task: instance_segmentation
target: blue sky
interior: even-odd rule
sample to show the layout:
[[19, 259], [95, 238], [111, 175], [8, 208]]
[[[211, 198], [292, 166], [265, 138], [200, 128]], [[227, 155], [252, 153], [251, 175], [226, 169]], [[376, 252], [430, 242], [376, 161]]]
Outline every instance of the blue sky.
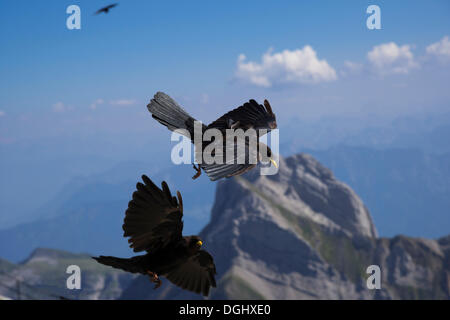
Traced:
[[[86, 107], [97, 99], [110, 100], [135, 100], [143, 105], [156, 90], [165, 90], [173, 95], [197, 101], [204, 95], [220, 98], [228, 97], [226, 103], [238, 103], [249, 96], [244, 91], [259, 91], [234, 83], [238, 55], [244, 53], [250, 61], [258, 61], [271, 46], [274, 51], [302, 49], [307, 44], [315, 50], [319, 59], [324, 59], [336, 70], [342, 68], [345, 61], [364, 63], [367, 54], [374, 46], [392, 41], [399, 45], [410, 44], [415, 56], [423, 55], [426, 47], [450, 34], [450, 4], [446, 1], [313, 1], [248, 1], [244, 3], [237, 1], [215, 2], [209, 1], [123, 1], [106, 16], [93, 16], [93, 12], [109, 1], [3, 1], [0, 5], [0, 36], [2, 49], [0, 110], [8, 114], [18, 114], [24, 111], [43, 112], [59, 101], [76, 109]], [[65, 25], [66, 16], [65, 8], [71, 4], [79, 4], [82, 15], [82, 30], [68, 31]], [[369, 31], [364, 24], [367, 17], [365, 10], [369, 4], [379, 4], [382, 15], [382, 30]], [[215, 104], [224, 111], [219, 99]]]
[[[306, 121], [323, 117], [352, 117], [356, 119], [384, 119], [413, 114], [438, 114], [450, 110], [450, 51], [446, 36], [450, 36], [450, 1], [126, 1], [122, 1], [106, 15], [92, 15], [97, 9], [112, 2], [103, 0], [69, 1], [56, 0], [38, 1], [0, 1], [0, 153], [1, 192], [0, 207], [10, 209], [18, 204], [13, 192], [26, 174], [36, 180], [35, 201], [42, 203], [74, 176], [104, 170], [121, 161], [157, 157], [143, 150], [151, 143], [169, 144], [170, 136], [166, 130], [152, 121], [145, 106], [156, 91], [166, 91], [195, 116], [207, 123], [251, 98], [260, 100], [268, 98], [277, 114], [281, 138], [283, 124], [299, 119]], [[67, 30], [66, 25], [66, 9], [71, 3], [81, 7], [81, 30]], [[366, 9], [371, 3], [381, 7], [381, 30], [367, 30], [366, 25]]]

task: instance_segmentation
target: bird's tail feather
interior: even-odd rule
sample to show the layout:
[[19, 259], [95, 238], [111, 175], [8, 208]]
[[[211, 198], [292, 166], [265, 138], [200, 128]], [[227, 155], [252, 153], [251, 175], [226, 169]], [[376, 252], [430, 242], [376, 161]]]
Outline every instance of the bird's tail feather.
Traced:
[[144, 273], [147, 271], [143, 267], [141, 262], [144, 256], [137, 256], [130, 258], [120, 258], [109, 256], [101, 256], [97, 257], [91, 257], [98, 262], [102, 264], [133, 273]]
[[152, 113], [152, 117], [154, 118], [162, 124], [166, 126], [169, 130], [174, 131], [178, 129], [184, 129], [188, 131], [191, 136], [188, 138], [194, 139], [194, 123], [195, 119], [192, 117], [168, 95], [162, 92], [157, 92], [154, 97], [151, 101], [147, 106], [148, 110]]

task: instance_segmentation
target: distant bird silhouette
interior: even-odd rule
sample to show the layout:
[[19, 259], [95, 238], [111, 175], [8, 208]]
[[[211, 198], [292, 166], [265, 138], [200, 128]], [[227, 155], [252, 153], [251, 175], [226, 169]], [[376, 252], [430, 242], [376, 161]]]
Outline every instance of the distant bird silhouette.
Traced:
[[182, 236], [183, 224], [183, 204], [181, 194], [177, 191], [177, 197], [173, 197], [166, 182], [162, 182], [162, 189], [158, 188], [146, 175], [142, 176], [144, 184], [139, 182], [126, 211], [123, 227], [125, 237], [131, 237], [128, 241], [134, 252], [147, 251], [146, 255], [141, 255], [126, 259], [109, 256], [92, 257], [100, 263], [133, 273], [140, 273], [149, 276], [151, 282], [156, 284], [155, 289], [162, 285], [159, 275], [164, 276], [175, 285], [187, 290], [208, 296], [210, 287], [216, 287], [215, 276], [216, 270], [213, 258], [207, 251], [201, 250], [202, 242], [201, 238], [195, 235], [189, 236]]
[[119, 3], [115, 3], [113, 4], [112, 4], [102, 8], [95, 12], [95, 14], [99, 14], [103, 12], [106, 14], [108, 13], [110, 9], [117, 6], [118, 4]]

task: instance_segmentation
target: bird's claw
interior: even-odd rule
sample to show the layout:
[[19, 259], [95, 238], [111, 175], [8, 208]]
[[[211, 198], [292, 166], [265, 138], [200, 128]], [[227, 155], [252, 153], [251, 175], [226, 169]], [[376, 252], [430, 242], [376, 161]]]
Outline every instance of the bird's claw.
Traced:
[[147, 271], [148, 274], [150, 278], [150, 282], [155, 283], [155, 285], [154, 289], [156, 289], [160, 287], [162, 283], [161, 279], [159, 277], [156, 273], [149, 271]]
[[193, 180], [197, 179], [201, 174], [201, 168], [199, 164], [196, 168], [195, 164], [193, 164], [193, 168], [196, 170], [196, 174], [192, 177]]

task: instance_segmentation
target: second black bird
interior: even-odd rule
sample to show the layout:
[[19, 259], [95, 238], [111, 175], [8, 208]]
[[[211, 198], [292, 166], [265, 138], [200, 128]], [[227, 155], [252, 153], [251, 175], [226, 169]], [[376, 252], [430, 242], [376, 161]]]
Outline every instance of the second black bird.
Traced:
[[162, 182], [162, 189], [158, 188], [147, 176], [142, 175], [143, 183], [137, 183], [137, 189], [133, 194], [133, 198], [129, 203], [123, 225], [124, 237], [130, 237], [129, 242], [134, 252], [147, 251], [145, 255], [136, 256], [128, 259], [108, 256], [93, 257], [100, 263], [130, 272], [148, 275], [151, 281], [156, 283], [155, 289], [162, 285], [159, 276], [163, 276], [176, 285], [186, 290], [192, 291], [207, 296], [211, 287], [216, 287], [215, 277], [216, 269], [211, 255], [206, 251], [202, 250], [202, 240], [197, 236], [182, 236], [183, 224], [183, 204], [181, 194], [177, 191], [177, 197], [172, 197], [170, 190], [166, 182]]

